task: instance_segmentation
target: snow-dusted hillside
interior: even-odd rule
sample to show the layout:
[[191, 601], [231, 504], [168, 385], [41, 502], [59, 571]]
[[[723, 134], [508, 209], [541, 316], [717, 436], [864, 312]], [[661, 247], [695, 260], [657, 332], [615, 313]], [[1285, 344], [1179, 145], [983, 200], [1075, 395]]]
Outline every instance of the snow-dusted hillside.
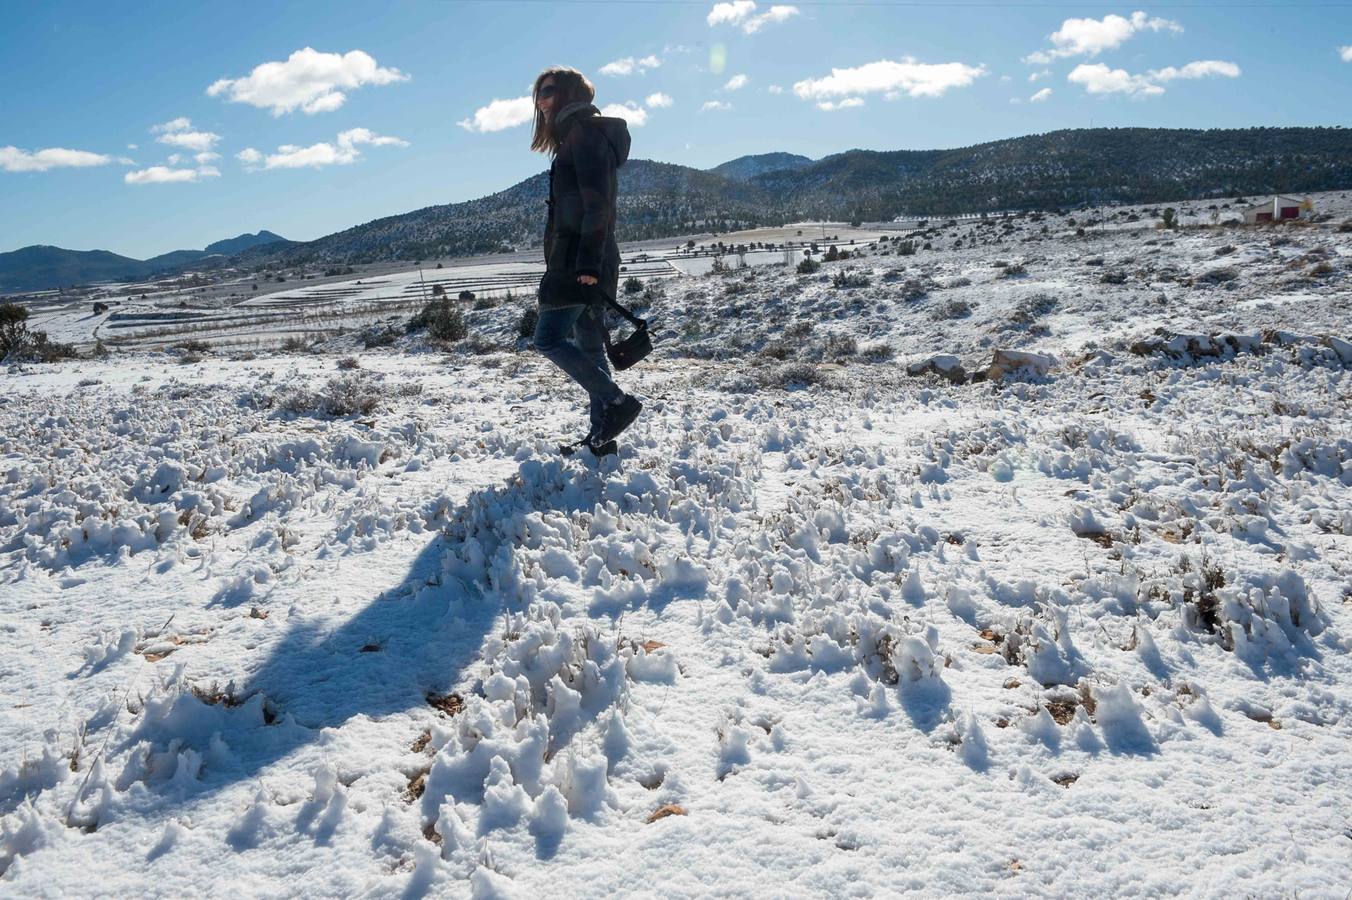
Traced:
[[809, 276], [767, 268], [654, 282], [640, 301], [664, 328], [658, 354], [622, 379], [648, 404], [617, 458], [561, 457], [554, 446], [583, 425], [578, 391], [516, 340], [517, 304], [468, 310], [471, 339], [447, 353], [416, 335], [365, 351], [369, 328], [304, 353], [233, 357], [157, 352], [9, 370], [0, 399], [0, 666], [0, 889], [16, 895], [645, 895], [1150, 894], [1343, 896], [1352, 880], [1352, 524], [1352, 237], [1332, 223], [1271, 229], [1151, 230], [1145, 212], [1103, 211], [1082, 237], [1060, 217], [939, 228], [898, 257], [894, 240]]

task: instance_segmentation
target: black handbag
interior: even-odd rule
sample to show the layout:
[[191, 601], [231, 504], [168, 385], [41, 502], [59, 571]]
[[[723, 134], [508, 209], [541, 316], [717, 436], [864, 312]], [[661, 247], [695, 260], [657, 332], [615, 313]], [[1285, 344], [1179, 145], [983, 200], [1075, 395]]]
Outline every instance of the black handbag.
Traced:
[[639, 362], [651, 353], [653, 347], [647, 321], [634, 316], [629, 310], [610, 297], [603, 294], [608, 305], [618, 312], [634, 326], [634, 330], [629, 336], [618, 342], [612, 342], [609, 332], [602, 319], [602, 330], [607, 356], [616, 370], [628, 369]]

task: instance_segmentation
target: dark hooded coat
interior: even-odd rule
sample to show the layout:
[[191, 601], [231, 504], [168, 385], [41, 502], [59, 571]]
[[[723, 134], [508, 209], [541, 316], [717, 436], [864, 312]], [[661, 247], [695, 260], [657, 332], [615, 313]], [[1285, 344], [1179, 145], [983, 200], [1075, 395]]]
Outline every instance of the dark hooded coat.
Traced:
[[[585, 302], [601, 302], [597, 289], [613, 299], [617, 295], [620, 257], [615, 235], [618, 186], [617, 169], [627, 161], [631, 139], [624, 119], [599, 116], [597, 108], [589, 104], [571, 104], [560, 110], [554, 125], [559, 138], [559, 148], [550, 169], [549, 213], [544, 238], [546, 274], [541, 286], [540, 305], [567, 306]], [[578, 275], [591, 275], [599, 280], [595, 289], [577, 285]]]

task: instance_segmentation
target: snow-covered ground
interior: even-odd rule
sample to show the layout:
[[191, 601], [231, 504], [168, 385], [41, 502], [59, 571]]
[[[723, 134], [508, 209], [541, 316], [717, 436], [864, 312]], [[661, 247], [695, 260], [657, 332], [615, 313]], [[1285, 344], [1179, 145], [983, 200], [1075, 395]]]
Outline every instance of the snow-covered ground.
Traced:
[[1352, 235], [1338, 230], [1330, 225], [1169, 232], [1019, 219], [1012, 230], [969, 222], [924, 236], [932, 249], [857, 258], [805, 275], [766, 268], [664, 280], [632, 298], [662, 326], [658, 352], [620, 379], [647, 403], [618, 458], [561, 457], [555, 445], [583, 426], [578, 391], [517, 340], [518, 303], [468, 310], [471, 340], [447, 351], [414, 334], [369, 351], [359, 331], [296, 355], [138, 353], [9, 370], [0, 399], [0, 671], [0, 893], [19, 895], [403, 895], [887, 896], [901, 894], [1346, 896], [1352, 875], [1352, 344]]

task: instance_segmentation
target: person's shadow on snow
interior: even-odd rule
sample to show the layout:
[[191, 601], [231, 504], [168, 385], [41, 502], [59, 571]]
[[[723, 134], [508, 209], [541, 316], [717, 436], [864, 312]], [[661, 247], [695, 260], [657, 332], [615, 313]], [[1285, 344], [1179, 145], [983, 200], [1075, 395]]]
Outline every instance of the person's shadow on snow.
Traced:
[[[336, 622], [302, 598], [284, 636], [269, 649], [266, 657], [242, 684], [235, 683], [225, 702], [243, 701], [239, 708], [226, 710], [224, 740], [230, 749], [229, 756], [207, 766], [201, 787], [209, 792], [252, 778], [274, 763], [311, 744], [334, 741], [332, 731], [360, 715], [374, 720], [424, 706], [432, 717], [431, 700], [443, 697], [457, 685], [467, 667], [479, 656], [485, 638], [510, 595], [480, 589], [486, 571], [452, 558], [463, 541], [463, 528], [454, 526], [432, 539], [414, 560], [400, 583], [384, 591], [351, 618]], [[447, 523], [487, 522], [549, 509], [570, 512], [591, 508], [598, 498], [589, 490], [525, 490], [520, 470], [513, 478], [476, 492], [447, 514]], [[489, 560], [499, 548], [514, 552], [513, 537], [497, 540], [482, 528], [476, 533]], [[532, 473], [547, 482], [551, 473]]]

